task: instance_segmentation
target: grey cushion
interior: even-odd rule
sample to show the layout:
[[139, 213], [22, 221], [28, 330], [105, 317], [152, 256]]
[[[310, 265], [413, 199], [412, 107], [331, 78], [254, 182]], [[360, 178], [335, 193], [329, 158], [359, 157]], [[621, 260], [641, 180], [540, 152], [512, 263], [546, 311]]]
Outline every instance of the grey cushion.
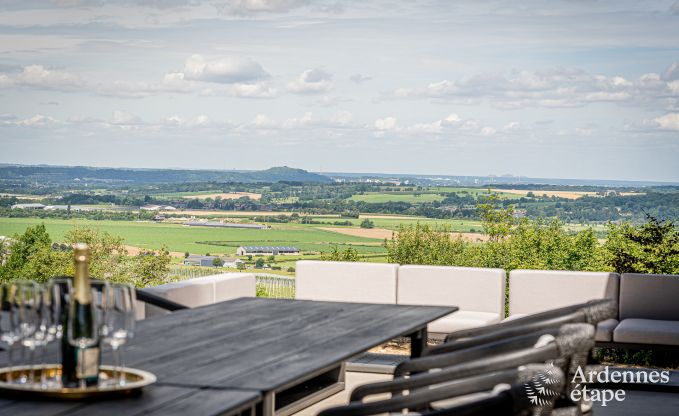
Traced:
[[613, 332], [619, 323], [619, 321], [615, 319], [608, 319], [598, 323], [595, 337], [595, 341], [606, 342], [613, 342]]
[[623, 274], [621, 278], [620, 290], [619, 313], [620, 320], [631, 318], [663, 320], [672, 320], [679, 321], [679, 275], [655, 275], [633, 274]]
[[613, 335], [613, 341], [620, 343], [656, 344], [665, 345], [674, 345], [679, 346], [679, 321], [643, 319], [624, 319], [615, 329]]

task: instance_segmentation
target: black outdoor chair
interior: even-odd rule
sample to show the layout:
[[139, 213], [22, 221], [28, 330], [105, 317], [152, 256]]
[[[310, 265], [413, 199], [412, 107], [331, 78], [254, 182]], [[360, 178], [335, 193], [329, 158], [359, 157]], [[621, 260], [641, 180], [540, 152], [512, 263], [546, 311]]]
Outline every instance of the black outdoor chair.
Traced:
[[171, 312], [184, 309], [188, 309], [188, 307], [184, 305], [178, 303], [164, 298], [141, 289], [136, 289], [136, 299]]
[[[526, 366], [487, 373], [436, 385], [431, 385], [427, 388], [418, 390], [408, 395], [394, 396], [388, 399], [366, 403], [354, 402], [344, 406], [327, 409], [319, 413], [319, 416], [366, 416], [389, 412], [401, 413], [406, 410], [429, 414], [444, 414], [457, 415], [461, 414], [480, 415], [484, 414], [503, 415], [515, 415], [527, 410], [540, 409], [542, 414], [549, 414], [561, 392], [565, 381], [562, 370], [552, 366], [534, 364]], [[443, 402], [462, 397], [466, 400], [464, 404], [448, 406]], [[481, 394], [482, 399], [471, 399], [463, 397], [472, 394]]]
[[[475, 347], [467, 351], [458, 351], [450, 353], [413, 359], [400, 364], [393, 380], [359, 386], [351, 393], [350, 402], [360, 401], [368, 396], [386, 393], [401, 394], [405, 391], [411, 391], [432, 385], [495, 371], [514, 368], [533, 363], [553, 363], [568, 375], [577, 357], [586, 356], [594, 344], [594, 326], [587, 324], [568, 324], [561, 327], [554, 337], [552, 329]], [[403, 377], [410, 374], [408, 378]]]
[[481, 345], [497, 341], [552, 328], [557, 328], [565, 324], [574, 323], [586, 323], [596, 326], [599, 322], [617, 317], [617, 303], [611, 299], [600, 299], [547, 311], [488, 326], [459, 331], [449, 334], [443, 344], [433, 346], [426, 349], [422, 355], [433, 355], [447, 353], [466, 349], [477, 345]]

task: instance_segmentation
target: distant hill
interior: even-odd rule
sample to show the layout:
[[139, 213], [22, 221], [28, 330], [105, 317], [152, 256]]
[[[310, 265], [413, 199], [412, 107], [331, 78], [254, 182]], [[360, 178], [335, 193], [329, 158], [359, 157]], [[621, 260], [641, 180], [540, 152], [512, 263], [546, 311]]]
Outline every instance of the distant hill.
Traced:
[[148, 169], [100, 168], [88, 167], [0, 165], [0, 181], [34, 181], [42, 183], [69, 183], [74, 181], [91, 182], [100, 182], [112, 184], [119, 183], [171, 183], [194, 182], [239, 182], [243, 183], [264, 182], [277, 182], [281, 181], [326, 183], [332, 182], [331, 178], [304, 170], [287, 167], [275, 167], [260, 171], [234, 171], [200, 170]]

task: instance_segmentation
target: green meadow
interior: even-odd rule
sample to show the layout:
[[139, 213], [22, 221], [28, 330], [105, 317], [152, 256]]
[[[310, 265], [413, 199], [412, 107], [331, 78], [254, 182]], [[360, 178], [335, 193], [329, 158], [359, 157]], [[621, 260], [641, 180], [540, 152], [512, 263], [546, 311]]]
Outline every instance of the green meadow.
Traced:
[[284, 227], [262, 230], [197, 227], [189, 227], [181, 225], [144, 222], [116, 221], [68, 220], [28, 218], [0, 218], [0, 235], [10, 236], [16, 233], [22, 233], [27, 227], [43, 223], [54, 241], [61, 241], [67, 231], [78, 226], [87, 226], [119, 236], [124, 239], [125, 244], [148, 249], [157, 249], [164, 245], [171, 251], [201, 254], [207, 253], [234, 254], [238, 246], [245, 245], [266, 245], [295, 246], [304, 251], [329, 251], [335, 244], [342, 248], [351, 246], [361, 253], [382, 253], [385, 249], [381, 246], [382, 240], [345, 235], [312, 227], [296, 227], [292, 224], [288, 224]]

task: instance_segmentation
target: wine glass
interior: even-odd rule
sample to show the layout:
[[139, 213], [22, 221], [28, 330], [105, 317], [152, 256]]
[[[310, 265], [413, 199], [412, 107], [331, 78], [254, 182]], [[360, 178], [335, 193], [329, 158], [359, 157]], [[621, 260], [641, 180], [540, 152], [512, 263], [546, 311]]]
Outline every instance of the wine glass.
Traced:
[[125, 384], [125, 377], [121, 377], [121, 370], [123, 366], [122, 347], [126, 342], [134, 336], [136, 295], [133, 286], [126, 284], [111, 284], [105, 288], [103, 306], [104, 320], [100, 328], [103, 343], [110, 345], [114, 358], [114, 378], [116, 385], [121, 386]]
[[16, 301], [16, 285], [11, 283], [0, 284], [0, 341], [4, 342], [8, 347], [8, 353], [9, 369], [7, 377], [7, 381], [11, 384], [13, 372], [13, 352], [15, 343], [20, 342], [19, 317]]
[[[79, 387], [84, 390], [87, 387], [86, 382], [86, 375], [87, 367], [85, 361], [85, 355], [82, 351], [98, 344], [99, 336], [97, 329], [99, 324], [99, 318], [95, 312], [95, 305], [91, 303], [84, 305], [77, 304], [77, 303], [72, 295], [69, 302], [69, 308], [67, 330], [67, 339], [70, 345], [80, 350], [79, 355], [78, 364], [80, 368], [78, 369]], [[92, 288], [92, 301], [98, 298], [99, 291]]]
[[20, 381], [34, 383], [34, 359], [36, 347], [41, 345], [44, 335], [42, 322], [41, 305], [42, 288], [36, 282], [30, 281], [18, 281], [16, 284], [16, 301], [19, 318], [19, 334], [22, 345], [29, 349], [29, 374], [27, 378], [23, 376]]
[[[42, 358], [41, 362], [44, 369], [46, 352], [48, 343], [54, 341], [60, 341], [63, 337], [63, 322], [67, 298], [70, 294], [71, 284], [71, 280], [66, 278], [55, 278], [50, 280], [44, 285], [43, 296], [43, 306], [42, 310], [43, 316], [42, 322], [45, 327], [45, 341], [42, 345]], [[46, 388], [48, 384], [47, 373], [43, 368], [41, 375], [41, 387]], [[50, 383], [55, 383], [59, 380], [55, 371], [55, 380], [50, 380]]]

